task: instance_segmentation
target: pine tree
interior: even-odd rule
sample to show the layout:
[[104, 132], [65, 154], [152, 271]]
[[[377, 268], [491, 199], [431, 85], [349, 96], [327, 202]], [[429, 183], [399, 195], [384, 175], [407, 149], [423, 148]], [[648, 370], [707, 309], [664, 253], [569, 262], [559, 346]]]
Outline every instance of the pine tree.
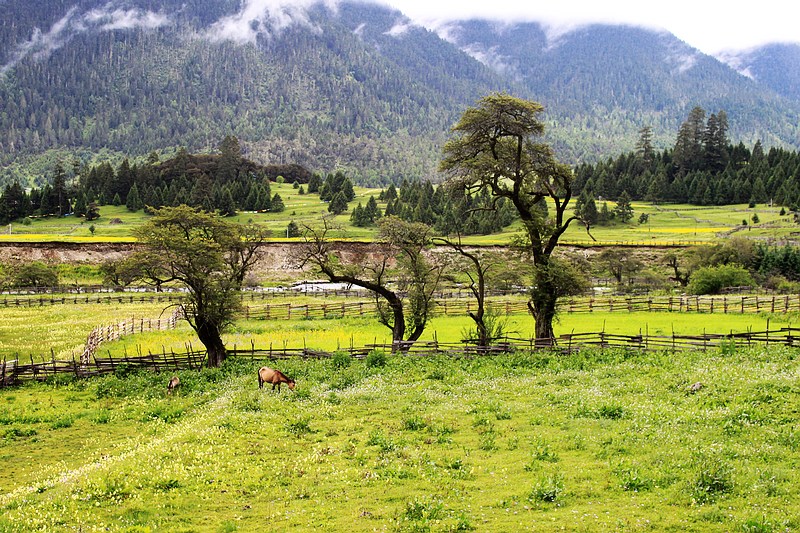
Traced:
[[143, 203], [139, 193], [138, 187], [135, 182], [130, 189], [127, 195], [126, 206], [128, 210], [133, 212], [137, 211], [143, 207]]
[[381, 217], [381, 213], [376, 200], [372, 194], [369, 198], [365, 207], [365, 216], [370, 223], [375, 223], [376, 220]]
[[100, 217], [99, 206], [96, 202], [91, 202], [87, 205], [86, 214], [86, 220], [89, 221], [95, 220]]
[[365, 216], [365, 211], [360, 201], [351, 213], [350, 220], [352, 224], [358, 227], [362, 227], [367, 226], [369, 222]]
[[301, 236], [301, 232], [298, 226], [294, 221], [290, 221], [287, 226], [287, 238], [293, 238]]
[[228, 217], [237, 215], [236, 207], [230, 187], [225, 186], [221, 193], [221, 202], [217, 205], [221, 215]]
[[70, 205], [66, 188], [66, 174], [61, 161], [58, 161], [55, 166], [53, 178], [53, 186], [51, 192], [51, 198], [49, 202], [51, 210], [51, 214], [55, 214], [62, 217], [70, 212]]
[[337, 215], [343, 213], [348, 210], [347, 200], [343, 192], [340, 191], [332, 198], [330, 202], [328, 207], [328, 211], [332, 213]]
[[224, 184], [234, 180], [237, 176], [237, 170], [242, 161], [241, 148], [238, 140], [236, 136], [228, 135], [223, 140], [219, 148], [221, 153], [217, 167], [216, 180], [219, 183]]
[[285, 210], [285, 205], [281, 197], [277, 192], [271, 199], [271, 203], [270, 210], [272, 212], [281, 212]]
[[77, 196], [74, 206], [73, 214], [77, 217], [82, 217], [86, 215], [87, 207], [88, 203], [87, 199], [86, 194], [81, 192]]
[[623, 191], [617, 200], [617, 204], [614, 210], [615, 217], [619, 219], [621, 222], [626, 223], [632, 219], [634, 215], [634, 212], [631, 205], [631, 200], [627, 191]]

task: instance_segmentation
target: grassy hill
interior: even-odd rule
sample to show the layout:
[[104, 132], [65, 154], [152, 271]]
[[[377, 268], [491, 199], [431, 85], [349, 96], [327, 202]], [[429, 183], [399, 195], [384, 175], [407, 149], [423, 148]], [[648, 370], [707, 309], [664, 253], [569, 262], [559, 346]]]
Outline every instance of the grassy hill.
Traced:
[[[658, 205], [645, 202], [633, 202], [634, 219], [627, 224], [615, 223], [590, 228], [593, 241], [581, 224], [573, 224], [562, 239], [564, 244], [621, 244], [663, 246], [676, 244], [711, 243], [720, 238], [735, 235], [767, 241], [791, 241], [797, 238], [798, 226], [789, 215], [780, 215], [781, 208], [761, 204], [751, 209], [747, 204], [703, 207], [681, 204], [668, 204]], [[0, 242], [40, 242], [53, 241], [76, 242], [132, 242], [131, 229], [146, 220], [147, 216], [143, 211], [130, 212], [124, 206], [106, 206], [100, 208], [101, 217], [91, 223], [75, 217], [33, 219], [3, 227], [0, 233]], [[242, 223], [255, 222], [268, 228], [274, 241], [286, 240], [286, 228], [291, 220], [300, 225], [318, 226], [323, 216], [328, 216], [327, 203], [321, 201], [317, 194], [302, 194], [290, 184], [271, 183], [272, 192], [281, 195], [286, 207], [281, 213], [263, 213], [241, 212], [230, 219]], [[366, 241], [374, 240], [376, 234], [376, 227], [359, 228], [350, 223], [350, 212], [360, 202], [365, 205], [370, 196], [378, 197], [382, 189], [355, 187], [356, 199], [350, 203], [350, 210], [333, 218], [339, 229], [331, 233], [333, 238]], [[466, 237], [464, 242], [489, 245], [507, 244], [520, 228], [517, 222], [501, 233]], [[641, 214], [649, 215], [646, 223], [637, 222]], [[753, 215], [757, 215], [758, 223], [752, 223]], [[608, 202], [609, 208], [613, 210], [614, 202]], [[382, 210], [386, 204], [378, 202]], [[89, 229], [94, 225], [94, 235]]]

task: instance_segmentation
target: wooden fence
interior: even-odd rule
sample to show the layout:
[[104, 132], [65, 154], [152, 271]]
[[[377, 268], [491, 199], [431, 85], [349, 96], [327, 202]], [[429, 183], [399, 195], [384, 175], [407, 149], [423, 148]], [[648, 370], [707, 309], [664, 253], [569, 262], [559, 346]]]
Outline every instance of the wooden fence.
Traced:
[[182, 317], [182, 311], [178, 307], [170, 316], [164, 319], [151, 319], [137, 318], [133, 317], [127, 320], [110, 325], [98, 327], [92, 330], [89, 334], [80, 358], [80, 364], [85, 366], [90, 364], [96, 353], [101, 343], [116, 340], [124, 336], [132, 334], [173, 329], [176, 327], [177, 323]]
[[165, 351], [161, 353], [114, 358], [110, 357], [106, 359], [95, 357], [91, 363], [83, 364], [75, 359], [69, 360], [56, 360], [53, 356], [50, 361], [44, 360], [36, 362], [31, 355], [30, 362], [22, 361], [18, 359], [10, 360], [4, 359], [0, 365], [0, 388], [17, 385], [27, 381], [43, 381], [59, 375], [70, 375], [80, 378], [93, 377], [115, 372], [124, 367], [131, 369], [145, 369], [157, 371], [169, 370], [196, 369], [204, 366], [206, 355], [205, 351], [190, 351], [179, 353]]
[[[620, 312], [683, 312], [737, 314], [768, 312], [773, 313], [800, 312], [800, 295], [725, 295], [721, 296], [645, 296], [561, 299], [558, 304], [559, 311], [565, 313]], [[333, 303], [296, 304], [292, 302], [245, 306], [242, 313], [246, 319], [281, 320], [321, 318], [337, 318], [372, 315], [376, 312], [374, 301], [350, 301]], [[447, 316], [458, 316], [476, 310], [476, 302], [468, 298], [437, 301], [436, 313]], [[520, 300], [490, 301], [487, 305], [499, 313], [507, 315], [522, 314], [528, 311], [527, 302]]]
[[[480, 347], [464, 343], [456, 344], [431, 341], [382, 345], [377, 344], [339, 349], [355, 358], [364, 358], [372, 350], [390, 351], [402, 356], [426, 357], [431, 356], [474, 357], [521, 351], [551, 350], [561, 354], [589, 349], [622, 349], [640, 351], [730, 350], [755, 346], [800, 348], [800, 328], [782, 328], [757, 332], [693, 335], [621, 335], [602, 332], [565, 334], [553, 339], [504, 339], [489, 347]], [[53, 376], [70, 374], [80, 378], [115, 372], [123, 365], [127, 368], [144, 368], [157, 371], [200, 368], [204, 363], [206, 353], [189, 349], [182, 354], [164, 350], [159, 354], [152, 354], [103, 359], [96, 356], [90, 364], [84, 364], [74, 359], [70, 361], [56, 360], [53, 355], [49, 361], [35, 362], [31, 356], [29, 363], [18, 360], [4, 360], [0, 365], [0, 387], [11, 386], [30, 380], [44, 380]], [[332, 356], [332, 352], [302, 348], [256, 348], [252, 343], [249, 348], [234, 348], [228, 351], [231, 357], [246, 357], [254, 359], [278, 359], [291, 358], [318, 359]]]
[[[54, 289], [42, 292], [21, 290], [0, 295], [0, 307], [40, 307], [53, 305], [155, 303], [164, 303], [177, 301], [184, 297], [184, 291], [174, 290], [162, 292], [147, 291], [111, 292], [107, 289], [73, 291]], [[316, 297], [325, 299], [346, 298], [363, 298], [370, 293], [365, 290], [329, 289], [316, 291], [290, 289], [283, 290], [245, 290], [241, 292], [243, 301], [261, 301], [296, 298], [300, 296]], [[434, 296], [438, 300], [469, 298], [472, 293], [465, 289], [454, 289], [452, 290], [438, 291]], [[526, 291], [509, 291], [495, 290], [488, 294], [497, 296], [504, 295], [523, 294]]]

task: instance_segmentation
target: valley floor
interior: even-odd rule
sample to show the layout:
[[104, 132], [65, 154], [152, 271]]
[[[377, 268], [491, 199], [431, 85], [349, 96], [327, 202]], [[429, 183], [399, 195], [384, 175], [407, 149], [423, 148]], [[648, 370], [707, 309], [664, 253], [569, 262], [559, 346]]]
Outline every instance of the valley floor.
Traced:
[[183, 388], [174, 396], [165, 395], [166, 374], [140, 373], [58, 384], [35, 384], [3, 391], [4, 405], [0, 409], [0, 531], [313, 531], [785, 531], [800, 528], [800, 500], [796, 497], [800, 436], [794, 414], [800, 409], [799, 372], [796, 349], [762, 351], [662, 353], [586, 352], [569, 356], [541, 353], [470, 359], [376, 357], [370, 360], [280, 361], [281, 369], [299, 381], [296, 392], [257, 389], [255, 370], [262, 361], [231, 360], [222, 369], [180, 373]]

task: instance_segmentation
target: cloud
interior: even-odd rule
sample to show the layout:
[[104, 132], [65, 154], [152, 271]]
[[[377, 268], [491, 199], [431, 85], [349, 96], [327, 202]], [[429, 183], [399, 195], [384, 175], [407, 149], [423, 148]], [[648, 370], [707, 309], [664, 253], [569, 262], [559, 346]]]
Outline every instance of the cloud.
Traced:
[[308, 16], [308, 9], [314, 5], [324, 5], [333, 11], [337, 10], [337, 0], [245, 0], [239, 12], [216, 21], [206, 32], [207, 37], [216, 41], [232, 41], [239, 44], [255, 43], [258, 35], [270, 36], [296, 23], [311, 28], [315, 27]]
[[408, 22], [400, 22], [395, 24], [392, 28], [384, 33], [387, 35], [393, 37], [399, 37], [405, 35], [409, 30], [413, 28], [413, 25]]
[[17, 45], [11, 54], [8, 62], [0, 67], [0, 75], [4, 74], [28, 56], [38, 59], [45, 58], [63, 46], [77, 35], [83, 33], [136, 28], [153, 29], [168, 23], [168, 17], [163, 14], [135, 9], [118, 9], [110, 3], [101, 8], [79, 14], [77, 7], [70, 8], [65, 15], [44, 32], [38, 27], [33, 30], [30, 38], [26, 41]]
[[162, 26], [168, 23], [169, 19], [165, 14], [148, 11], [115, 9], [111, 12], [108, 4], [105, 8], [91, 10], [83, 16], [84, 20], [100, 31], [123, 30], [140, 28], [145, 29], [154, 29]]

